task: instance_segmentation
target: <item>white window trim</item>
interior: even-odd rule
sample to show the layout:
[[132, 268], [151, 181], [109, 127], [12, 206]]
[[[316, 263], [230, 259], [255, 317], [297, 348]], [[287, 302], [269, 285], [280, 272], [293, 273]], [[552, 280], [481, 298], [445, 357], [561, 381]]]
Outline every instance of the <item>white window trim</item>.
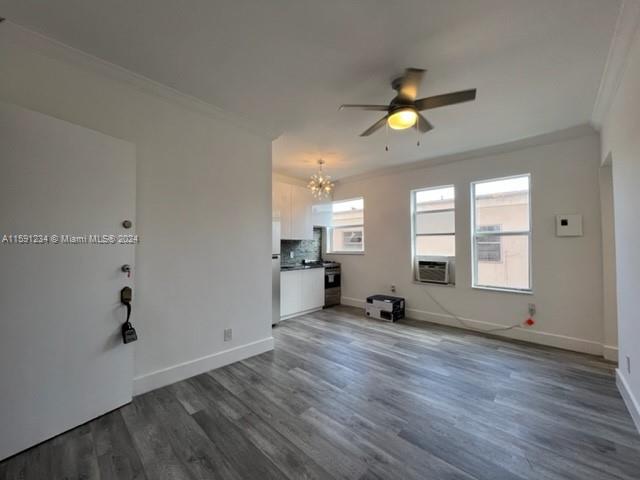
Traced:
[[[416, 274], [415, 270], [416, 266], [416, 237], [421, 236], [453, 236], [455, 240], [456, 232], [450, 233], [424, 234], [417, 234], [416, 218], [418, 213], [433, 213], [454, 212], [454, 220], [456, 212], [456, 188], [454, 184], [446, 184], [435, 186], [418, 188], [410, 190], [410, 205], [411, 227], [411, 266], [412, 283], [427, 286], [445, 286], [455, 288], [455, 283], [443, 284], [419, 282], [415, 280]], [[454, 196], [453, 200], [454, 204], [454, 208], [439, 209], [430, 211], [420, 212], [416, 212], [416, 195], [418, 192], [432, 190], [443, 189], [446, 188], [453, 188], [454, 192]], [[457, 252], [452, 258], [455, 260], [457, 256]], [[455, 220], [454, 222], [454, 230], [455, 228]]]
[[[533, 294], [533, 269], [532, 252], [533, 248], [532, 241], [533, 220], [532, 215], [532, 189], [533, 191], [532, 177], [530, 173], [526, 173], [475, 181], [470, 183], [470, 191], [471, 237], [472, 280], [472, 288], [480, 290], [525, 294]], [[522, 236], [527, 235], [528, 239], [528, 256], [529, 288], [524, 289], [477, 284], [477, 267], [476, 236], [497, 235], [495, 232], [477, 233], [476, 228], [475, 188], [477, 184], [493, 181], [498, 181], [524, 177], [528, 177], [528, 204], [529, 230], [500, 232], [499, 236]]]

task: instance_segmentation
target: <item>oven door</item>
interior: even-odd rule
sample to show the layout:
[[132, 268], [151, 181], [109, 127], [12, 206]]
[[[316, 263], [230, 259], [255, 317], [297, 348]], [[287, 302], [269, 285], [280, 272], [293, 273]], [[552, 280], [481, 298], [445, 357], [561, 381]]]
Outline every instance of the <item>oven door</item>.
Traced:
[[341, 274], [339, 270], [329, 269], [325, 269], [325, 290], [332, 288], [337, 288], [341, 287]]

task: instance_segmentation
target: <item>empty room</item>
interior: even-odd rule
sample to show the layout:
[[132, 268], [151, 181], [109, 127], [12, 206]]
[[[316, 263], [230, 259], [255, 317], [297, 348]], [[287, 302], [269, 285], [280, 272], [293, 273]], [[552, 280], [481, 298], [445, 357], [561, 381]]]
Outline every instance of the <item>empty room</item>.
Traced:
[[640, 0], [141, 0], [0, 0], [0, 480], [426, 479], [433, 480], [640, 480], [640, 4]]

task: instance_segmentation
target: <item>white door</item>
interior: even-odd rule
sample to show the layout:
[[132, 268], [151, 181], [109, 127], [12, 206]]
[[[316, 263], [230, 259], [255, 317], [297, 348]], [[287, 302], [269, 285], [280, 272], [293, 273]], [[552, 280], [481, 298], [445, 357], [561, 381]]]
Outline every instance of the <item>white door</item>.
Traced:
[[[63, 234], [82, 239], [84, 235], [126, 235], [135, 232], [135, 152], [133, 144], [41, 114], [0, 103], [0, 269], [2, 276], [0, 283], [0, 460], [63, 432], [131, 401], [134, 343], [124, 345], [121, 338], [124, 309], [119, 301], [121, 287], [134, 284], [121, 269], [123, 264], [134, 265], [134, 244], [64, 244]], [[134, 228], [124, 229], [123, 220], [132, 220]], [[135, 288], [132, 320], [135, 326]], [[11, 235], [34, 235], [30, 237], [15, 237]]]

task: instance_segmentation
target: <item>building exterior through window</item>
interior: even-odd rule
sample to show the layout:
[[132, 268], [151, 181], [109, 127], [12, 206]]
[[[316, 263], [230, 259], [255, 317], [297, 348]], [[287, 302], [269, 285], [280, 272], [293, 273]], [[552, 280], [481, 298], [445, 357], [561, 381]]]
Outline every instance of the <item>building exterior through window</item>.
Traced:
[[530, 250], [531, 236], [530, 213], [530, 180], [529, 175], [472, 183], [473, 218], [472, 225], [473, 236], [474, 286], [522, 290], [531, 290], [531, 279]]
[[364, 252], [364, 200], [361, 196], [360, 198], [333, 202], [332, 207], [332, 218], [329, 239], [329, 250], [334, 253], [360, 253]]

